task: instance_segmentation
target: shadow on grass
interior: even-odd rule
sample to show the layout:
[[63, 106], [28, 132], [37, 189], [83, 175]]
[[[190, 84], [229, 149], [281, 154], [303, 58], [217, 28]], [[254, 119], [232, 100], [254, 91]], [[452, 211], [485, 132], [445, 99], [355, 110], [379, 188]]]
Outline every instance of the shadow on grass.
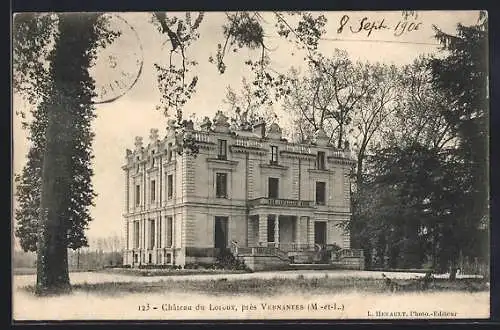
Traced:
[[[388, 288], [385, 281], [381, 279], [353, 278], [331, 278], [327, 276], [320, 278], [305, 278], [300, 274], [295, 278], [287, 278], [257, 279], [259, 278], [229, 280], [225, 278], [214, 280], [184, 280], [180, 281], [162, 280], [154, 282], [114, 282], [90, 284], [84, 283], [73, 285], [73, 292], [78, 292], [109, 296], [119, 296], [128, 294], [149, 293], [202, 293], [212, 295], [237, 295], [272, 296], [282, 294], [336, 294], [348, 292], [384, 293], [395, 292], [394, 288]], [[410, 284], [419, 280], [417, 279], [400, 281], [397, 292], [433, 292], [452, 291], [473, 292], [490, 290], [488, 286], [482, 279], [463, 279], [452, 281], [445, 279], [433, 279], [425, 291], [420, 290]], [[25, 286], [23, 290], [34, 293], [34, 286]]]

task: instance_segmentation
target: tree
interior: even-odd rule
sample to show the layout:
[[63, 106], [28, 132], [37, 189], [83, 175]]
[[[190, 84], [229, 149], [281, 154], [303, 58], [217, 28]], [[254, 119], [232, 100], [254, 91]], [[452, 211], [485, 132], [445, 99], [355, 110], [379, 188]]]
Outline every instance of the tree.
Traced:
[[[58, 14], [51, 17], [28, 14], [17, 16], [14, 26], [16, 33], [14, 71], [16, 75], [14, 87], [35, 104], [34, 121], [30, 128], [30, 137], [34, 143], [30, 151], [30, 159], [21, 178], [21, 207], [25, 206], [24, 213], [20, 210], [19, 217], [28, 216], [22, 220], [17, 232], [28, 236], [22, 248], [37, 250], [37, 294], [64, 292], [70, 289], [68, 271], [68, 247], [76, 248], [86, 244], [84, 230], [90, 220], [87, 210], [94, 196], [90, 180], [92, 173], [90, 166], [91, 157], [90, 147], [93, 136], [89, 128], [94, 109], [92, 102], [94, 83], [88, 71], [98, 46], [108, 44], [116, 34], [108, 32], [101, 14]], [[46, 36], [52, 36], [53, 48], [39, 47], [40, 44], [47, 46], [51, 39]], [[36, 176], [31, 180], [26, 176], [32, 173]], [[37, 232], [35, 244], [33, 231], [36, 227]], [[34, 50], [41, 51], [33, 55]], [[39, 38], [47, 38], [48, 42]], [[29, 192], [31, 186], [34, 192]]]
[[[197, 151], [191, 135], [184, 132], [192, 126], [192, 121], [184, 119], [183, 108], [195, 93], [198, 80], [198, 76], [192, 71], [198, 62], [189, 59], [189, 46], [199, 38], [198, 29], [204, 18], [204, 13], [200, 12], [194, 22], [189, 12], [183, 15], [173, 14], [168, 15], [163, 12], [155, 12], [153, 16], [153, 22], [171, 45], [168, 51], [168, 60], [166, 64], [154, 64], [158, 74], [158, 86], [162, 95], [158, 109], [163, 111], [166, 117], [171, 116], [174, 111], [176, 120], [175, 127], [179, 153], [186, 152], [196, 155]], [[251, 50], [262, 50], [257, 61], [250, 59], [245, 62], [254, 74], [254, 78], [251, 85], [256, 102], [263, 104], [272, 105], [274, 100], [279, 99], [283, 93], [284, 75], [276, 72], [270, 66], [269, 54], [271, 50], [265, 43], [264, 27], [267, 21], [260, 12], [227, 12], [226, 21], [222, 25], [224, 42], [217, 45], [216, 56], [209, 55], [209, 61], [215, 64], [220, 74], [224, 74], [227, 68], [225, 61], [226, 55], [230, 52], [235, 53], [244, 48]], [[288, 13], [272, 12], [268, 14], [274, 17], [278, 35], [291, 41], [291, 34], [295, 37], [296, 45], [308, 51], [308, 58], [312, 58], [315, 53], [319, 39], [324, 32], [326, 19], [322, 14], [314, 15], [309, 13]], [[287, 21], [286, 17], [292, 17], [299, 14], [301, 19], [295, 20], [296, 26]], [[239, 113], [234, 118], [244, 115], [244, 111]]]
[[444, 112], [450, 106], [441, 92], [432, 86], [432, 72], [430, 68], [432, 57], [424, 56], [420, 56], [412, 63], [403, 67], [401, 71], [398, 97], [394, 109], [385, 121], [381, 128], [381, 135], [383, 142], [380, 146], [389, 146], [399, 144], [403, 144], [407, 146], [418, 144], [424, 145], [441, 150], [447, 146], [454, 144], [454, 135], [449, 124], [446, 120]]
[[[458, 233], [471, 228], [459, 228], [456, 219], [457, 213], [463, 211], [462, 206], [455, 205], [454, 201], [459, 193], [461, 187], [457, 185], [456, 177], [461, 175], [460, 169], [453, 160], [453, 149], [440, 150], [416, 143], [410, 146], [404, 143], [378, 150], [376, 154], [370, 156], [370, 171], [360, 193], [361, 197], [356, 210], [356, 217], [360, 218], [363, 225], [359, 229], [361, 237], [370, 242], [364, 247], [377, 250], [377, 255], [381, 255], [389, 260], [389, 265], [393, 267], [420, 267], [424, 261], [431, 260], [434, 268], [444, 271], [451, 251], [467, 241]], [[370, 237], [370, 229], [378, 234], [375, 240]], [[450, 235], [453, 235], [454, 240], [450, 240]]]
[[252, 130], [250, 129], [261, 120], [263, 120], [268, 124], [273, 123], [276, 119], [276, 115], [270, 105], [262, 105], [255, 97], [251, 86], [244, 77], [242, 80], [242, 88], [238, 93], [230, 86], [227, 87], [227, 91], [223, 103], [227, 105], [227, 112], [230, 122], [234, 129]]
[[[457, 262], [461, 256], [486, 257], [481, 255], [485, 245], [482, 225], [487, 214], [486, 156], [487, 86], [485, 57], [486, 35], [484, 22], [474, 27], [458, 26], [459, 36], [443, 36], [437, 28], [437, 37], [446, 42], [446, 51], [435, 57], [418, 59], [411, 65], [404, 68], [402, 91], [394, 111], [388, 118], [382, 132], [384, 143], [380, 143], [375, 153], [370, 156], [362, 190], [354, 201], [354, 232], [363, 247], [389, 260], [389, 266], [400, 265], [398, 259], [404, 254], [404, 260], [415, 260], [414, 266], [420, 261], [411, 257], [412, 245], [425, 252], [425, 259], [432, 261], [433, 268], [441, 272], [450, 271], [450, 279], [455, 279]], [[368, 230], [378, 233], [375, 238], [370, 238]]]
[[353, 105], [353, 109], [352, 136], [354, 140], [353, 148], [356, 153], [356, 182], [357, 187], [362, 187], [364, 170], [364, 161], [367, 153], [372, 149], [371, 145], [373, 140], [381, 138], [381, 127], [386, 123], [388, 118], [392, 115], [401, 96], [401, 72], [393, 65], [388, 65], [376, 63], [372, 64], [367, 63], [364, 67], [363, 72], [363, 78], [366, 82], [367, 90], [362, 95], [357, 103]]
[[[459, 234], [451, 237], [449, 244], [454, 245], [452, 239], [471, 237], [471, 232], [462, 232], [471, 229], [475, 234], [488, 217], [489, 199], [487, 186], [488, 180], [488, 120], [488, 20], [485, 12], [480, 12], [478, 23], [472, 26], [457, 25], [457, 35], [446, 34], [434, 25], [436, 39], [441, 43], [444, 56], [433, 59], [430, 65], [432, 70], [433, 86], [440, 91], [451, 106], [443, 110], [446, 120], [454, 132], [458, 140], [458, 146], [457, 151], [459, 159], [458, 163], [464, 168], [461, 179], [461, 193], [457, 198], [456, 203], [465, 206], [462, 213], [456, 213], [458, 225], [462, 229]], [[451, 248], [449, 258], [452, 270], [450, 277], [454, 277], [456, 270], [457, 252]], [[467, 247], [460, 247], [459, 251]]]
[[[74, 114], [73, 122], [76, 128], [75, 132], [71, 167], [74, 173], [68, 193], [69, 207], [65, 216], [70, 224], [68, 231], [68, 248], [77, 249], [88, 244], [85, 234], [85, 230], [92, 219], [88, 208], [93, 205], [93, 199], [96, 195], [93, 189], [91, 179], [93, 172], [91, 165], [92, 154], [91, 147], [93, 136], [90, 125], [91, 119], [95, 117], [94, 113], [87, 106]], [[20, 175], [16, 175], [17, 191], [16, 195], [20, 207], [16, 210], [15, 217], [17, 222], [16, 234], [24, 251], [36, 252], [37, 230], [39, 218], [38, 212], [40, 205], [42, 169], [43, 161], [43, 150], [45, 150], [45, 133], [47, 125], [48, 104], [44, 102], [32, 111], [33, 119], [29, 126], [29, 139], [32, 143], [28, 155], [28, 160]]]

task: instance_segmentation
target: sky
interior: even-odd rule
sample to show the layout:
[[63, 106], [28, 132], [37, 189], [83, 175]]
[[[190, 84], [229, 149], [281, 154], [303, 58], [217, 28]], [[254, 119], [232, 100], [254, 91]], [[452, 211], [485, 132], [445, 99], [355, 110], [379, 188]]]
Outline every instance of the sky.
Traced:
[[[94, 171], [93, 184], [98, 195], [91, 211], [93, 219], [88, 231], [89, 238], [123, 235], [124, 187], [124, 174], [120, 167], [124, 164], [126, 148], [133, 148], [134, 136], [143, 136], [146, 142], [151, 128], [158, 128], [161, 135], [165, 133], [167, 119], [162, 112], [155, 109], [160, 100], [154, 63], [164, 63], [169, 49], [165, 37], [159, 33], [151, 22], [151, 14], [144, 13], [117, 13], [121, 23], [126, 22], [136, 33], [131, 32], [128, 41], [121, 44], [117, 43], [113, 49], [119, 65], [129, 68], [131, 73], [136, 59], [142, 59], [143, 69], [135, 85], [126, 94], [112, 102], [96, 106], [97, 117], [93, 123], [95, 138], [93, 148], [94, 157], [93, 167]], [[320, 42], [319, 49], [326, 56], [333, 54], [335, 48], [346, 50], [350, 58], [355, 60], [402, 65], [408, 64], [421, 54], [433, 53], [440, 49], [431, 26], [436, 25], [445, 32], [454, 33], [457, 23], [469, 25], [477, 23], [478, 11], [418, 11], [407, 19], [406, 29], [402, 33], [400, 21], [405, 21], [401, 11], [381, 12], [368, 11], [360, 12], [334, 12], [323, 12], [327, 19], [326, 33]], [[187, 56], [199, 63], [195, 68], [199, 78], [197, 92], [185, 107], [185, 113], [213, 117], [217, 110], [224, 109], [223, 101], [227, 86], [240, 89], [242, 77], [251, 77], [244, 63], [247, 59], [258, 60], [258, 53], [245, 50], [227, 55], [227, 70], [223, 75], [219, 74], [216, 67], [208, 61], [209, 55], [215, 55], [217, 44], [223, 42], [222, 27], [226, 15], [221, 12], [210, 12], [205, 14], [199, 30], [200, 38], [189, 48]], [[271, 50], [271, 63], [275, 71], [286, 73], [292, 66], [303, 67], [303, 55], [290, 43], [279, 38], [273, 28], [273, 13], [262, 13], [266, 20], [265, 41]], [[13, 115], [13, 173], [19, 173], [25, 164], [28, 145], [26, 131], [22, 130], [19, 118]], [[107, 69], [94, 69], [93, 73], [97, 85], [106, 83], [110, 79]], [[19, 95], [13, 95], [13, 113], [18, 109], [26, 106]], [[281, 109], [274, 109], [278, 114], [282, 127], [287, 121], [286, 113]], [[366, 28], [358, 32], [362, 21]], [[387, 29], [376, 29], [381, 25], [386, 25]]]

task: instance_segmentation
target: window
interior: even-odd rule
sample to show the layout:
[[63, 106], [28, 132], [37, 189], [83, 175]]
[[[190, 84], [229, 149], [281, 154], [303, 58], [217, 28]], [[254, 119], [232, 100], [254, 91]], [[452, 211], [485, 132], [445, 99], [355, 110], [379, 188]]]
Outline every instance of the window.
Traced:
[[276, 146], [271, 146], [271, 159], [270, 163], [274, 165], [278, 164], [278, 147]]
[[168, 143], [167, 152], [167, 162], [170, 162], [172, 159], [172, 143]]
[[138, 254], [134, 254], [134, 263], [138, 263]]
[[319, 151], [317, 154], [316, 163], [317, 169], [324, 170], [325, 168], [325, 152]]
[[167, 178], [167, 195], [168, 199], [171, 199], [173, 194], [173, 176], [171, 173]]
[[136, 206], [139, 206], [140, 204], [140, 185], [136, 185], [135, 194], [135, 202]]
[[151, 220], [153, 219], [149, 220], [149, 228], [150, 237], [149, 244], [149, 249], [153, 249], [155, 245], [155, 220]]
[[219, 198], [227, 198], [227, 173], [216, 173], [216, 197]]
[[134, 224], [134, 248], [139, 248], [139, 238], [140, 240], [139, 231], [139, 221], [135, 221]]
[[169, 264], [172, 262], [172, 255], [169, 253], [167, 253], [166, 256], [166, 263]]
[[269, 179], [268, 177], [268, 197], [271, 198], [278, 198], [279, 188], [279, 179], [270, 177]]
[[218, 159], [225, 160], [227, 159], [227, 142], [226, 140], [218, 139]]
[[167, 217], [166, 230], [166, 247], [170, 247], [172, 246], [173, 236], [173, 218], [171, 217]]
[[319, 205], [325, 205], [325, 194], [326, 188], [325, 190], [326, 185], [325, 182], [316, 182], [316, 204]]
[[152, 263], [152, 254], [150, 253], [149, 252], [148, 263]]
[[151, 154], [152, 160], [152, 167], [155, 167], [155, 152], [156, 151], [152, 150], [152, 156]]
[[151, 187], [150, 185], [151, 193], [150, 191], [151, 195], [150, 195], [151, 197], [151, 202], [155, 202], [155, 199], [156, 195], [155, 197], [156, 189], [155, 180], [152, 180], [151, 183]]

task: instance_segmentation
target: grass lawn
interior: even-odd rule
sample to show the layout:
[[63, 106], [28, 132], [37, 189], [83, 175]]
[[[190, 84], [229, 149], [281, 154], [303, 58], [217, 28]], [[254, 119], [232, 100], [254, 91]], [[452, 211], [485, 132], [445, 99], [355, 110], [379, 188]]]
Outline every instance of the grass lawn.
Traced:
[[207, 274], [237, 274], [248, 273], [248, 271], [242, 270], [234, 270], [212, 269], [149, 269], [127, 268], [106, 268], [108, 269], [99, 270], [99, 272], [127, 275], [138, 276], [165, 276], [184, 275]]
[[[133, 293], [191, 292], [203, 293], [213, 295], [233, 295], [249, 294], [261, 296], [271, 296], [289, 293], [306, 294], [323, 294], [356, 291], [361, 292], [379, 293], [399, 291], [404, 292], [416, 292], [421, 291], [411, 284], [416, 283], [417, 279], [400, 280], [395, 282], [399, 284], [397, 289], [387, 286], [383, 279], [369, 278], [332, 278], [327, 276], [316, 278], [307, 278], [299, 275], [295, 278], [277, 278], [265, 279], [257, 278], [228, 280], [224, 278], [207, 280], [191, 279], [173, 281], [165, 279], [159, 281], [139, 282], [135, 281], [125, 282], [91, 283], [79, 283], [73, 285], [73, 291], [108, 296], [114, 296]], [[470, 292], [485, 291], [489, 290], [488, 285], [480, 279], [462, 279], [451, 281], [444, 279], [432, 279], [426, 292], [434, 292], [451, 291]], [[35, 286], [31, 285], [22, 288], [32, 293]]]

